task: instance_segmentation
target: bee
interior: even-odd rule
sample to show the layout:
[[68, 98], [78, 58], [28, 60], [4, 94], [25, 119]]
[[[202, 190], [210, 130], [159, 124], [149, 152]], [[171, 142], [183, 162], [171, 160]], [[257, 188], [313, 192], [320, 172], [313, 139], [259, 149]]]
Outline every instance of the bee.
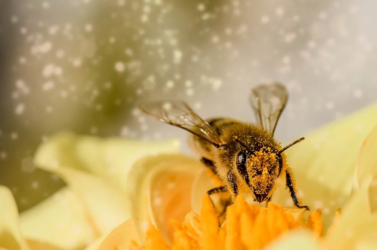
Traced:
[[296, 140], [284, 147], [280, 145], [278, 141], [274, 139], [274, 132], [278, 121], [286, 105], [288, 98], [288, 93], [284, 85], [277, 83], [272, 84], [263, 84], [253, 88], [249, 97], [249, 101], [255, 113], [257, 124], [250, 124], [229, 118], [213, 118], [204, 120], [197, 114], [183, 101], [156, 101], [141, 104], [139, 109], [163, 122], [184, 129], [191, 133], [189, 140], [191, 147], [200, 154], [202, 162], [215, 174], [219, 177], [223, 185], [209, 190], [207, 195], [229, 192], [233, 202], [237, 195], [251, 195], [253, 199], [259, 203], [270, 200], [275, 189], [277, 178], [285, 176], [286, 184], [295, 207], [310, 210], [308, 206], [301, 205], [296, 194], [293, 173], [287, 165], [284, 151], [304, 139], [303, 137]]

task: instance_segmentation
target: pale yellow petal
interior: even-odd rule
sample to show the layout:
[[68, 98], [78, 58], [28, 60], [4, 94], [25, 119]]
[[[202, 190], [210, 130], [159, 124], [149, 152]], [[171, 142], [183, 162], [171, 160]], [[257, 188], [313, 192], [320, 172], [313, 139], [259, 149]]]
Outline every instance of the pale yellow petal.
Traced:
[[372, 211], [377, 211], [377, 128], [376, 126], [368, 136], [364, 142], [362, 147], [360, 151], [357, 168], [357, 182], [369, 175], [373, 175], [373, 181], [371, 186], [369, 190], [370, 203]]
[[0, 186], [0, 247], [9, 250], [30, 250], [30, 248], [24, 239], [21, 233], [19, 225], [19, 219], [17, 207], [11, 192], [9, 189], [3, 186]]
[[29, 240], [35, 241], [38, 243], [44, 242], [43, 243], [58, 247], [66, 250], [71, 249], [77, 249], [85, 246], [99, 236], [98, 233], [94, 229], [93, 223], [90, 219], [85, 207], [80, 199], [75, 192], [67, 188], [66, 187], [36, 206], [21, 214], [20, 223], [23, 235]]
[[[302, 199], [304, 205], [309, 205], [312, 209], [323, 208], [324, 227], [327, 229], [331, 222], [331, 219], [338, 208], [343, 207], [350, 195], [359, 151], [363, 141], [377, 123], [377, 105], [373, 105], [335, 122], [329, 124], [307, 135], [305, 140], [287, 150], [287, 161], [291, 167], [296, 177], [296, 185], [299, 191], [299, 195]], [[292, 204], [288, 191], [284, 187], [284, 181], [281, 186], [275, 193], [272, 201], [287, 206]]]
[[207, 191], [215, 187], [213, 180], [207, 173], [207, 172], [204, 166], [201, 170], [197, 172], [193, 185], [193, 187], [191, 195], [191, 203], [192, 209], [195, 213], [200, 214], [201, 209], [202, 205], [202, 200], [203, 196], [207, 193]]
[[130, 219], [123, 223], [111, 232], [103, 241], [98, 249], [99, 250], [113, 250], [115, 246], [118, 249], [129, 249], [129, 247], [132, 243], [133, 241], [137, 243], [139, 243], [139, 239], [134, 222]]
[[35, 158], [35, 163], [40, 167], [44, 169], [55, 173], [62, 177], [71, 188], [77, 193], [84, 204], [89, 220], [91, 220], [93, 228], [96, 232], [97, 236], [106, 234], [130, 217], [129, 209], [130, 205], [130, 200], [127, 194], [127, 190], [130, 180], [128, 175], [135, 160], [143, 156], [156, 154], [166, 152], [174, 152], [178, 150], [179, 144], [176, 140], [172, 140], [161, 142], [144, 142], [131, 140], [117, 139], [101, 139], [91, 136], [77, 136], [71, 133], [61, 133], [51, 137], [39, 148]]
[[309, 250], [317, 250], [321, 249], [319, 241], [314, 237], [312, 233], [306, 230], [299, 229], [299, 230], [292, 231], [283, 235], [264, 248], [264, 250], [304, 250], [302, 249]]
[[42, 242], [35, 240], [30, 239], [26, 239], [27, 242], [29, 246], [32, 250], [67, 250], [62, 248], [49, 244], [49, 243]]
[[53, 169], [56, 174], [58, 174], [67, 182], [71, 189], [77, 193], [83, 203], [89, 218], [93, 223], [93, 228], [98, 231], [98, 235], [107, 234], [117, 226], [126, 220], [130, 217], [128, 200], [126, 193], [116, 188], [113, 184], [98, 177], [81, 171], [64, 167]]
[[329, 249], [343, 249], [341, 250], [353, 249], [357, 246], [359, 246], [371, 241], [365, 237], [377, 232], [377, 213], [372, 214], [370, 210], [368, 194], [368, 190], [371, 182], [371, 175], [363, 180], [359, 189], [352, 196], [349, 202], [344, 208], [337, 224], [327, 235], [325, 245]]
[[52, 170], [59, 167], [66, 167], [73, 168], [93, 174], [109, 181], [124, 190], [126, 189], [128, 173], [134, 162], [141, 157], [147, 155], [152, 155], [162, 153], [173, 153], [179, 151], [179, 141], [174, 139], [172, 140], [144, 142], [145, 141], [116, 138], [101, 138], [93, 136], [78, 136], [69, 132], [62, 132], [52, 136], [45, 142], [41, 145], [36, 154], [35, 158], [35, 162], [38, 166], [48, 170]]
[[375, 250], [377, 247], [377, 228], [376, 230], [363, 235], [358, 241], [355, 246], [355, 250]]
[[178, 154], [172, 154], [168, 155], [161, 155], [143, 158], [136, 162], [130, 173], [129, 192], [129, 197], [132, 201], [131, 213], [141, 240], [145, 240], [145, 233], [149, 222], [153, 222], [162, 233], [166, 240], [169, 240], [170, 223], [167, 223], [169, 219], [173, 219], [183, 220], [185, 214], [191, 210], [190, 204], [192, 183], [197, 171], [203, 167], [200, 161]]

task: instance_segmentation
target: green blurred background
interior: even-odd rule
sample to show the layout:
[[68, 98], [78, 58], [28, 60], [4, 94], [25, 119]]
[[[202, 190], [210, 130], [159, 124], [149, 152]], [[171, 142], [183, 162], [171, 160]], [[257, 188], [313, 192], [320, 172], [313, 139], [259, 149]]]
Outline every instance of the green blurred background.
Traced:
[[286, 84], [290, 92], [290, 100], [277, 129], [277, 137], [283, 141], [289, 141], [319, 126], [376, 101], [377, 79], [375, 74], [377, 30], [371, 24], [377, 21], [373, 11], [377, 4], [372, 1], [289, 1], [157, 0], [118, 0], [114, 1], [82, 0], [66, 1], [2, 0], [0, 12], [0, 184], [10, 187], [21, 212], [49, 196], [64, 185], [58, 177], [35, 168], [32, 158], [38, 146], [50, 135], [63, 130], [102, 136], [118, 136], [148, 140], [177, 136], [184, 140], [186, 133], [148, 119], [139, 112], [137, 106], [140, 101], [152, 99], [184, 99], [204, 117], [215, 116], [229, 116], [248, 121], [254, 121], [247, 99], [250, 89], [261, 82], [280, 81]]

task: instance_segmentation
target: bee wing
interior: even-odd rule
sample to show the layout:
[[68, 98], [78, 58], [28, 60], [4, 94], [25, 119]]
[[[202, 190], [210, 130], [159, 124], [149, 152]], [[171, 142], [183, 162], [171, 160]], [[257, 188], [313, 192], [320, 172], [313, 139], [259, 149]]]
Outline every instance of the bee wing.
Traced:
[[249, 98], [251, 105], [254, 110], [257, 121], [262, 127], [272, 134], [274, 133], [278, 120], [281, 114], [284, 109], [288, 99], [288, 94], [287, 90], [283, 84], [277, 83], [271, 84], [261, 85], [253, 89]]
[[218, 147], [224, 144], [217, 133], [214, 131], [210, 125], [196, 114], [185, 102], [181, 101], [155, 101], [153, 102], [143, 103], [139, 106], [142, 111], [156, 118], [162, 122], [176, 126], [186, 130], [206, 141]]

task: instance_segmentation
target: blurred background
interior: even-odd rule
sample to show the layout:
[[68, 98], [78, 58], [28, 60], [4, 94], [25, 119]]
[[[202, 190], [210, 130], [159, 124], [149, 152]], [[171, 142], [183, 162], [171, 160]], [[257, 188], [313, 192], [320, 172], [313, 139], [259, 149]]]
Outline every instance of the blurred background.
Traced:
[[279, 81], [286, 85], [290, 93], [290, 99], [277, 128], [276, 137], [283, 142], [288, 142], [326, 123], [340, 118], [377, 100], [377, 55], [376, 2], [371, 0], [345, 0], [341, 1], [291, 0], [240, 1], [236, 0], [114, 0], [110, 1], [88, 0], [51, 1], [47, 0], [1, 0], [0, 16], [0, 184], [10, 187], [21, 211], [31, 207], [52, 194], [65, 184], [57, 177], [34, 167], [32, 158], [38, 146], [49, 136], [59, 131], [66, 130], [105, 137], [111, 136], [152, 140], [179, 136], [185, 146], [187, 132], [162, 124], [140, 113], [137, 106], [140, 101], [155, 99], [185, 99], [202, 117], [229, 116], [251, 122], [255, 121], [247, 97], [252, 87], [264, 82]]

